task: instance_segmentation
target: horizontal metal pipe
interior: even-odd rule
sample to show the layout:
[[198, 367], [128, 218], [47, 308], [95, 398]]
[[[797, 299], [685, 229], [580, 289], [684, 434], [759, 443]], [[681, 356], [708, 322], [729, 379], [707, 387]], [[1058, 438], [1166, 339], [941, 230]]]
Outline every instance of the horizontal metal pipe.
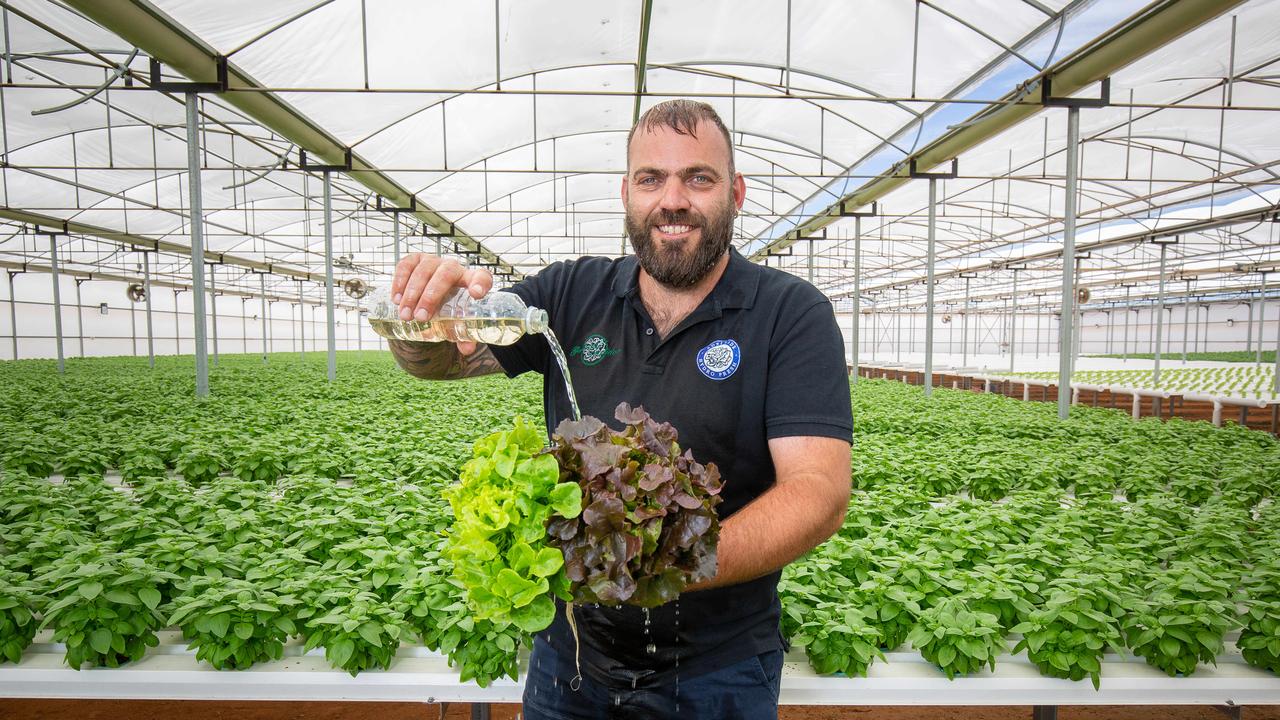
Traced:
[[[80, 278], [86, 280], [94, 280], [143, 284], [144, 278], [140, 276], [121, 275], [112, 273], [88, 272], [64, 268], [60, 266], [58, 270], [59, 275]], [[0, 260], [0, 268], [22, 272], [48, 273], [53, 271], [50, 266], [31, 263], [14, 263]], [[220, 283], [217, 295], [236, 296], [247, 298], [259, 298], [261, 293], [228, 289], [226, 285]], [[153, 286], [166, 287], [181, 290], [192, 290], [191, 283], [182, 283], [152, 278], [149, 283]], [[267, 299], [271, 302], [297, 302], [296, 296], [285, 296], [277, 294], [268, 294]], [[349, 303], [335, 305], [345, 309], [359, 311], [359, 304]], [[307, 305], [324, 306], [323, 301], [305, 302]], [[18, 300], [20, 304], [26, 301]]]

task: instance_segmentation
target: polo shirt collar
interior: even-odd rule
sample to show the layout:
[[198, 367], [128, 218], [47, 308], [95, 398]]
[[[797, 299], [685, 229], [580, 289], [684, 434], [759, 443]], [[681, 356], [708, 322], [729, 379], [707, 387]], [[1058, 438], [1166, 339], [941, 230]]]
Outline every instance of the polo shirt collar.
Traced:
[[[736, 249], [731, 247], [729, 261], [723, 274], [709, 296], [720, 309], [732, 309], [737, 308], [748, 309], [752, 307], [757, 293], [761, 268], [741, 255]], [[620, 269], [614, 278], [612, 289], [616, 296], [621, 298], [638, 293], [639, 264], [635, 254], [622, 259]]]

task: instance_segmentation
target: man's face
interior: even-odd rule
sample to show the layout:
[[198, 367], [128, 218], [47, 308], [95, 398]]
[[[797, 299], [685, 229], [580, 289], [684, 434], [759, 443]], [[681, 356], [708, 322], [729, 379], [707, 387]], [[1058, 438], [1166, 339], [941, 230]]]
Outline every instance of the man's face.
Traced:
[[628, 155], [628, 173], [622, 184], [622, 195], [626, 211], [626, 230], [642, 268], [659, 283], [677, 289], [691, 287], [708, 274], [730, 245], [733, 233], [733, 221], [745, 195], [745, 184], [741, 176], [729, 176], [729, 149], [718, 129], [711, 122], [699, 121], [695, 135], [682, 135], [665, 126], [650, 131], [640, 130], [633, 137]]

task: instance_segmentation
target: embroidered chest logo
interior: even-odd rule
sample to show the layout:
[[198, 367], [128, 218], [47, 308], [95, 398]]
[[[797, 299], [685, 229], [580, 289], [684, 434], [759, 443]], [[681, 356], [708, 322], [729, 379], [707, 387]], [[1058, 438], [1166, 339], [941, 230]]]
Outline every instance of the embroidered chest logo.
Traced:
[[696, 360], [697, 368], [708, 378], [718, 381], [726, 379], [735, 373], [741, 363], [741, 351], [739, 345], [732, 339], [714, 341], [697, 352]]
[[599, 334], [592, 334], [586, 338], [582, 344], [574, 346], [569, 353], [571, 357], [580, 355], [585, 366], [593, 366], [598, 364], [603, 360], [620, 352], [617, 348], [610, 348], [607, 339]]

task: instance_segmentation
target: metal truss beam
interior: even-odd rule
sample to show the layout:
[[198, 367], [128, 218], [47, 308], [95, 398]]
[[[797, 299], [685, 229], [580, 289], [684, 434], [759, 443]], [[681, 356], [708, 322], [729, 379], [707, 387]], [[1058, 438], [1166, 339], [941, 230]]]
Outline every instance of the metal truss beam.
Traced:
[[[176, 21], [144, 0], [67, 0], [69, 5], [108, 30], [196, 82], [208, 82], [217, 78], [220, 57], [216, 51]], [[238, 108], [256, 121], [309, 151], [321, 162], [331, 165], [344, 164], [349, 155], [351, 163], [350, 177], [397, 206], [406, 208], [413, 200], [412, 193], [353, 153], [333, 136], [271, 92], [227, 92], [220, 96], [223, 101]], [[483, 259], [516, 277], [521, 277], [514, 268], [475, 239], [462, 232], [453, 235], [461, 245], [480, 254]], [[224, 59], [227, 90], [261, 88], [257, 81]], [[449, 221], [422, 203], [418, 203], [419, 210], [413, 214], [421, 221], [439, 230], [452, 227]]]
[[1021, 87], [1012, 89], [995, 105], [979, 112], [969, 120], [957, 125], [922, 149], [913, 153], [879, 176], [846, 195], [784, 235], [771, 241], [751, 255], [753, 261], [765, 257], [777, 246], [784, 247], [838, 220], [841, 208], [858, 208], [880, 199], [909, 180], [908, 167], [928, 169], [950, 161], [1003, 131], [1041, 112], [1045, 98], [1045, 79], [1052, 78], [1053, 96], [1068, 97], [1240, 4], [1244, 0], [1163, 0], [1150, 5], [1062, 60], [1034, 76]]

